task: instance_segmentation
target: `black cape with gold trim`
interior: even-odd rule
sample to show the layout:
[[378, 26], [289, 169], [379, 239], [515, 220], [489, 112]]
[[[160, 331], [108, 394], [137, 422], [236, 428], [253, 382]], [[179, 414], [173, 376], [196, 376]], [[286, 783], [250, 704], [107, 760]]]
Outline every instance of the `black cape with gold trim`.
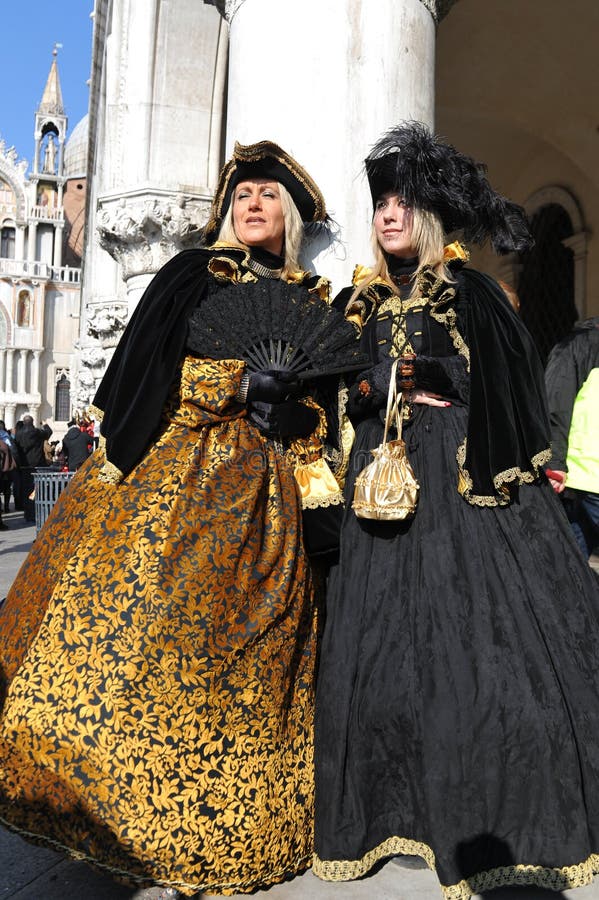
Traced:
[[349, 465], [339, 563], [330, 574], [318, 677], [315, 732], [316, 802], [314, 873], [336, 882], [361, 877], [380, 861], [396, 854], [418, 854], [437, 872], [446, 900], [460, 900], [504, 884], [534, 884], [560, 890], [591, 882], [599, 862], [599, 586], [578, 548], [559, 501], [539, 468], [547, 438], [541, 376], [526, 333], [488, 278], [464, 271], [450, 292], [444, 283], [419, 310], [377, 282], [347, 312], [362, 319], [364, 341], [372, 348], [376, 366], [386, 365], [396, 323], [409, 323], [415, 352], [434, 361], [440, 382], [427, 385], [449, 399], [451, 407], [417, 406], [402, 435], [421, 490], [415, 517], [402, 523], [359, 520], [351, 508], [354, 482], [384, 435], [380, 412], [350, 395], [356, 434]]

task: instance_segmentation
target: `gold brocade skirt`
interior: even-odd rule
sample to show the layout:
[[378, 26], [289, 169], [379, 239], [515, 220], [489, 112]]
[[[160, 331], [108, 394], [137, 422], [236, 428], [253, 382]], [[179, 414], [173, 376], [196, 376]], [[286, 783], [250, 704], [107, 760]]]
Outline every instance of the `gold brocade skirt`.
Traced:
[[240, 413], [230, 416], [230, 401], [239, 379], [239, 363], [189, 360], [184, 363], [180, 390], [162, 433], [130, 475], [119, 485], [107, 485], [97, 478], [105, 458], [98, 450], [81, 469], [57, 503], [0, 611], [0, 668], [5, 696], [0, 724], [0, 821], [29, 838], [74, 854], [132, 882], [172, 884], [185, 894], [202, 891], [231, 894], [274, 882], [305, 867], [312, 854], [313, 790], [313, 675], [316, 623], [311, 575], [301, 542], [301, 513], [292, 468]]

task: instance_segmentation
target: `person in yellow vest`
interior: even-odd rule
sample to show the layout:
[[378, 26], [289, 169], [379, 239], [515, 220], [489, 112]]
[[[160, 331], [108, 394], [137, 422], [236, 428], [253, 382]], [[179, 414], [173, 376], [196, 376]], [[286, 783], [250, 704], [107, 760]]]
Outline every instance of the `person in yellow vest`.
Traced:
[[554, 490], [563, 495], [565, 508], [583, 555], [589, 558], [594, 549], [599, 546], [599, 317], [595, 317], [578, 324], [570, 334], [553, 348], [549, 357], [546, 370], [546, 383], [551, 422], [552, 457], [546, 470]]

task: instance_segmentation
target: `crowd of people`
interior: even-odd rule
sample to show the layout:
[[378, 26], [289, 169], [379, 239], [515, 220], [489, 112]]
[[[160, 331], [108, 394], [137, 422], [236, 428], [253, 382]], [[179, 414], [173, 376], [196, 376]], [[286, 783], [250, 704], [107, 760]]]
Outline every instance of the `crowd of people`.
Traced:
[[[373, 207], [373, 266], [356, 265], [353, 282], [332, 299], [328, 280], [300, 267], [300, 250], [308, 232], [329, 226], [324, 196], [293, 156], [269, 140], [235, 147], [219, 178], [203, 247], [176, 255], [152, 280], [125, 330], [93, 402], [104, 440], [93, 454], [94, 434], [72, 421], [61, 445], [66, 463], [79, 470], [59, 499], [0, 609], [0, 822], [38, 843], [61, 849], [133, 884], [158, 884], [167, 896], [250, 893], [312, 867], [325, 882], [361, 878], [395, 854], [420, 855], [437, 874], [444, 897], [460, 900], [501, 885], [536, 885], [557, 891], [588, 884], [599, 870], [599, 584], [572, 526], [592, 520], [598, 480], [579, 479], [578, 469], [597, 465], [596, 447], [582, 466], [578, 439], [597, 406], [582, 391], [596, 391], [597, 358], [588, 350], [557, 350], [546, 375], [550, 395], [558, 371], [560, 406], [550, 410], [542, 365], [512, 297], [491, 278], [470, 268], [465, 244], [490, 242], [497, 253], [523, 252], [531, 240], [524, 211], [492, 189], [480, 165], [416, 122], [403, 122], [383, 136], [364, 160]], [[403, 418], [392, 443], [406, 451], [420, 488], [415, 510], [397, 517], [387, 503], [389, 483], [372, 492], [372, 506], [356, 514], [354, 484], [384, 443], [393, 406]], [[293, 368], [301, 331], [285, 332], [299, 307], [307, 317], [323, 303], [352, 333], [359, 365]], [[265, 309], [289, 311], [267, 322], [266, 363], [251, 340]], [[583, 495], [567, 519], [561, 496], [563, 486]], [[206, 328], [207, 310], [226, 308], [231, 320]], [[24, 422], [32, 444], [43, 432]], [[566, 356], [576, 373], [564, 375]]]
[[81, 467], [94, 448], [98, 446], [98, 428], [94, 419], [84, 415], [70, 420], [67, 425], [67, 431], [62, 440], [51, 441], [52, 429], [46, 422], [36, 427], [32, 416], [26, 414], [18, 421], [13, 429], [7, 429], [4, 421], [0, 419], [0, 531], [9, 528], [2, 520], [2, 512], [9, 513], [11, 506], [11, 496], [14, 511], [22, 511], [26, 521], [35, 522], [34, 496], [35, 490], [33, 473], [37, 469], [44, 469], [75, 472]]

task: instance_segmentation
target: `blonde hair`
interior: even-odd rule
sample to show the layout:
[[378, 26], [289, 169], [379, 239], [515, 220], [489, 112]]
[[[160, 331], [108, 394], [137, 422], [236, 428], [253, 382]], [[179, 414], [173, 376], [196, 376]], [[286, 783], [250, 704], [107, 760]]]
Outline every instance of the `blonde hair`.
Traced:
[[[413, 211], [411, 239], [418, 259], [418, 265], [413, 276], [412, 296], [416, 293], [418, 274], [426, 267], [430, 267], [440, 277], [450, 282], [454, 280], [444, 262], [444, 250], [446, 239], [441, 220], [437, 213], [414, 207]], [[399, 290], [391, 277], [385, 256], [378, 241], [375, 228], [373, 223], [371, 230], [371, 242], [375, 259], [371, 274], [356, 288], [350, 299], [350, 303], [354, 301], [356, 297], [367, 289], [370, 284], [378, 278], [382, 279], [390, 286], [394, 293], [399, 294]]]
[[[277, 182], [285, 226], [283, 248], [284, 264], [281, 277], [284, 277], [300, 269], [299, 257], [304, 234], [304, 228], [301, 216], [287, 188], [282, 183]], [[250, 252], [252, 248], [241, 242], [237, 236], [233, 222], [233, 212], [234, 192], [219, 230], [217, 240], [237, 246]]]

